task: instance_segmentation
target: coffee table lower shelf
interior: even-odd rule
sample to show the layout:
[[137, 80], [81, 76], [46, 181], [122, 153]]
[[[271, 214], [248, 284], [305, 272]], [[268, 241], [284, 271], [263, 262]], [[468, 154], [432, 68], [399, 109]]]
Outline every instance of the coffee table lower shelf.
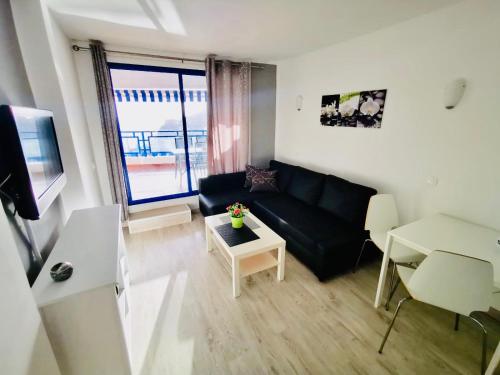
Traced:
[[277, 267], [278, 263], [277, 259], [269, 252], [268, 252], [244, 258], [240, 260], [240, 277], [242, 278], [262, 271], [270, 268]]

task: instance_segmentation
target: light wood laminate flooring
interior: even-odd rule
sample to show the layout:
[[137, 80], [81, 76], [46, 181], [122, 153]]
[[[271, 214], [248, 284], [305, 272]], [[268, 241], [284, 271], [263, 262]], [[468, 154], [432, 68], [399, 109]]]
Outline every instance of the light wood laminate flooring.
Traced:
[[[133, 365], [136, 374], [429, 374], [480, 374], [480, 332], [464, 318], [458, 332], [453, 330], [454, 317], [452, 313], [416, 302], [410, 302], [403, 307], [382, 355], [377, 350], [397, 302], [407, 293], [401, 285], [393, 300], [389, 313], [373, 306], [380, 266], [379, 261], [361, 267], [355, 274], [349, 273], [322, 283], [289, 252], [286, 257], [285, 281], [277, 283], [275, 270], [267, 270], [241, 281], [242, 295], [236, 299], [231, 296], [231, 272], [219, 251], [206, 252], [204, 223], [201, 214], [194, 214], [192, 223], [131, 235], [125, 230], [131, 273]], [[490, 332], [488, 360], [500, 336], [498, 322], [486, 316], [486, 323]]]

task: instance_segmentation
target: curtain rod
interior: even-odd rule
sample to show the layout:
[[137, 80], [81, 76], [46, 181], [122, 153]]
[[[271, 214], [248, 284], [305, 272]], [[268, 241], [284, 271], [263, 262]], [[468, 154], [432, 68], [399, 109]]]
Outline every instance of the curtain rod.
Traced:
[[[125, 55], [134, 56], [154, 58], [165, 59], [170, 60], [181, 61], [182, 63], [187, 62], [205, 63], [205, 60], [189, 58], [184, 58], [171, 56], [152, 54], [124, 51], [115, 50], [111, 50], [105, 49], [104, 51], [106, 52]], [[83, 51], [89, 51], [90, 49], [89, 47], [79, 46], [73, 43], [72, 50], [76, 52]], [[260, 69], [264, 69], [262, 65], [251, 64], [251, 68]]]

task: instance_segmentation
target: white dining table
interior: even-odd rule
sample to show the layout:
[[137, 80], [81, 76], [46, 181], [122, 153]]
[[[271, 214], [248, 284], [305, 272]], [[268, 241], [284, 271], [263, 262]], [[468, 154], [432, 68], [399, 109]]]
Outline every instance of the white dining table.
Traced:
[[381, 305], [392, 245], [396, 242], [427, 255], [435, 250], [442, 250], [472, 257], [491, 262], [494, 270], [494, 286], [500, 289], [500, 249], [497, 245], [497, 241], [500, 237], [500, 232], [480, 225], [471, 223], [445, 214], [435, 214], [412, 223], [399, 227], [388, 232], [385, 245], [384, 255], [381, 268], [375, 302], [376, 309]]
[[[391, 249], [394, 242], [398, 242], [410, 248], [427, 255], [435, 250], [442, 250], [487, 261], [493, 265], [494, 273], [494, 286], [500, 289], [500, 247], [496, 244], [500, 237], [500, 231], [469, 222], [444, 214], [436, 214], [397, 228], [388, 232], [386, 240], [384, 253], [375, 300], [376, 309], [381, 305], [390, 258]], [[488, 370], [492, 371], [491, 367], [496, 365], [500, 351], [500, 342], [495, 355], [490, 364]]]

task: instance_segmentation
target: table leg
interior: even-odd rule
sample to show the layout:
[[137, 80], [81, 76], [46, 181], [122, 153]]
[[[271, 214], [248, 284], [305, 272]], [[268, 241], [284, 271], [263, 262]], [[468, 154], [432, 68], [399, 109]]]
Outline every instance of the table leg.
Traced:
[[377, 309], [381, 304], [385, 283], [386, 275], [388, 268], [390, 257], [390, 253], [392, 246], [394, 240], [392, 235], [388, 233], [385, 245], [384, 254], [382, 262], [378, 285], [377, 291], [376, 293], [375, 303], [374, 305]]
[[495, 351], [486, 370], [485, 375], [493, 375], [495, 371], [498, 367], [500, 362], [500, 342], [499, 342]]
[[278, 258], [277, 273], [277, 277], [278, 281], [280, 281], [284, 280], [285, 266], [285, 246], [282, 246], [278, 248]]
[[232, 260], [232, 275], [233, 293], [233, 297], [236, 298], [240, 296], [240, 265], [239, 258], [233, 257]]
[[206, 227], [206, 248], [207, 252], [209, 252], [213, 250], [213, 245], [212, 234], [211, 230], [207, 224]]

